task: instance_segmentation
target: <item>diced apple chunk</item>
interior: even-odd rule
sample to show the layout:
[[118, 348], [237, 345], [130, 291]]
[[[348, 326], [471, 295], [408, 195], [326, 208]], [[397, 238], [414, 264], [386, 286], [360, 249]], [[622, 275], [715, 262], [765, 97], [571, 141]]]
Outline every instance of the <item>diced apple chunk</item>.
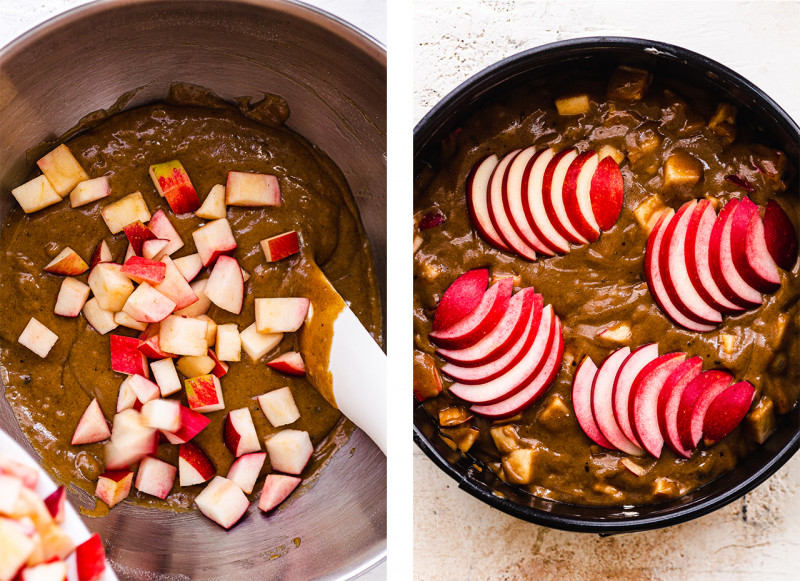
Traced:
[[664, 167], [664, 185], [669, 188], [674, 187], [695, 185], [702, 179], [704, 170], [702, 162], [685, 151], [679, 150], [675, 150], [666, 161]]
[[774, 404], [768, 396], [762, 396], [758, 401], [750, 412], [746, 415], [746, 423], [751, 436], [759, 444], [763, 444], [776, 429], [776, 421]]
[[206, 354], [201, 356], [185, 356], [178, 359], [176, 366], [177, 370], [187, 378], [191, 378], [209, 374], [215, 368], [215, 361]]
[[77, 184], [73, 190], [69, 193], [71, 207], [74, 208], [90, 203], [108, 196], [110, 192], [109, 180], [106, 176], [85, 180]]
[[182, 257], [173, 259], [175, 266], [188, 282], [192, 282], [203, 268], [202, 258], [201, 260], [199, 253], [195, 253]]
[[226, 186], [226, 201], [227, 205], [256, 207], [254, 206], [277, 206], [281, 204], [281, 193], [277, 177], [275, 175], [229, 171]]
[[174, 314], [187, 317], [199, 317], [206, 314], [211, 305], [211, 300], [205, 295], [205, 288], [209, 279], [196, 280], [189, 284], [190, 291], [197, 297], [197, 301], [181, 309], [176, 310]]
[[145, 426], [157, 429], [172, 432], [177, 431], [180, 427], [181, 423], [180, 418], [180, 401], [171, 399], [155, 399], [145, 403], [142, 407], [141, 414], [142, 420]]
[[267, 454], [262, 452], [256, 452], [239, 456], [232, 465], [226, 477], [235, 483], [247, 494], [251, 494], [267, 456]]
[[164, 352], [180, 355], [206, 355], [208, 346], [206, 339], [206, 334], [208, 326], [208, 322], [192, 318], [184, 318], [179, 316], [171, 315], [161, 322], [159, 334], [160, 347]]
[[722, 138], [725, 142], [729, 143], [735, 140], [737, 133], [736, 121], [737, 113], [736, 107], [727, 103], [720, 103], [709, 121], [708, 125], [711, 130]]
[[162, 398], [179, 391], [183, 386], [178, 376], [174, 361], [170, 358], [167, 358], [152, 362], [151, 361], [150, 366], [155, 382], [159, 386]]
[[513, 425], [506, 425], [502, 426], [495, 426], [490, 429], [490, 434], [495, 445], [499, 452], [506, 454], [511, 452], [520, 448], [520, 440], [515, 428]]
[[590, 101], [589, 96], [585, 94], [569, 96], [556, 99], [555, 103], [558, 114], [562, 116], [569, 116], [578, 115], [586, 113], [590, 110]]
[[83, 309], [91, 291], [89, 286], [77, 279], [72, 277], [66, 277], [62, 282], [57, 298], [54, 310], [55, 314], [68, 317], [77, 317]]
[[71, 441], [72, 446], [94, 443], [103, 441], [107, 439], [111, 436], [111, 432], [101, 409], [96, 398], [90, 402], [79, 421]]
[[99, 263], [102, 262], [113, 262], [113, 256], [106, 241], [103, 239], [98, 245], [93, 253], [89, 263], [89, 268], [91, 269]]
[[297, 331], [305, 320], [310, 304], [309, 299], [301, 297], [292, 297], [288, 298], [255, 298], [255, 315], [257, 332], [264, 334], [291, 332]]
[[440, 375], [434, 359], [430, 354], [419, 351], [414, 351], [413, 376], [413, 391], [415, 398], [419, 401], [423, 401], [440, 393], [442, 389], [442, 383]]
[[100, 263], [89, 273], [88, 284], [99, 304], [103, 309], [115, 312], [121, 311], [129, 297], [134, 292], [134, 286], [130, 279], [121, 272], [122, 266], [115, 263]]
[[293, 230], [260, 241], [267, 262], [275, 262], [299, 252], [299, 241], [297, 232]]
[[536, 451], [530, 448], [522, 448], [512, 451], [503, 457], [502, 461], [504, 472], [509, 483], [520, 485], [530, 484], [533, 479]]
[[210, 301], [220, 308], [238, 315], [241, 311], [244, 294], [244, 286], [241, 269], [236, 259], [229, 256], [220, 256], [215, 264], [205, 287], [204, 292]]
[[231, 453], [236, 457], [250, 453], [259, 452], [261, 448], [260, 442], [255, 428], [249, 408], [245, 407], [230, 411], [227, 416], [225, 422], [223, 432], [225, 443]]
[[229, 223], [227, 219], [223, 218], [208, 223], [192, 232], [192, 236], [197, 250], [205, 267], [212, 266], [219, 256], [225, 254], [230, 254], [237, 248], [237, 244]]
[[636, 476], [642, 476], [649, 470], [629, 458], [626, 457], [619, 461], [623, 466]]
[[114, 321], [117, 325], [136, 330], [142, 331], [146, 330], [148, 323], [138, 321], [126, 312], [122, 311], [114, 313]]
[[82, 312], [87, 321], [99, 334], [103, 335], [115, 329], [118, 325], [114, 319], [115, 312], [104, 309], [100, 306], [96, 298], [91, 298], [84, 305]]
[[300, 418], [300, 414], [293, 397], [290, 388], [288, 386], [260, 395], [257, 399], [260, 406], [267, 419], [273, 427], [278, 427], [290, 424], [296, 421]]
[[272, 467], [278, 471], [296, 475], [301, 474], [308, 461], [313, 453], [313, 447], [308, 432], [299, 430], [285, 429], [266, 439], [265, 443]]
[[215, 345], [216, 337], [217, 325], [207, 314], [203, 314], [196, 317], [199, 320], [205, 321], [207, 323], [206, 342], [209, 349]]
[[104, 502], [111, 508], [123, 500], [129, 495], [133, 480], [134, 473], [130, 470], [119, 470], [107, 471], [99, 476], [96, 488], [95, 495]]
[[300, 483], [301, 479], [297, 477], [279, 474], [269, 474], [266, 478], [261, 494], [258, 506], [260, 510], [267, 512], [273, 509], [283, 502]]
[[632, 334], [630, 324], [624, 321], [622, 321], [604, 329], [597, 334], [598, 339], [610, 344], [619, 345], [625, 345], [631, 340]]
[[44, 268], [45, 271], [55, 274], [74, 276], [84, 273], [89, 268], [85, 261], [70, 247], [66, 247], [49, 263]]
[[169, 241], [164, 239], [154, 238], [155, 239], [146, 240], [142, 245], [142, 257], [154, 260], [160, 256], [165, 254], [164, 250], [169, 246]]
[[604, 144], [599, 148], [598, 153], [598, 159], [601, 160], [607, 157], [611, 157], [619, 166], [623, 162], [625, 158], [625, 154], [621, 151], [615, 147], [609, 144]]
[[191, 410], [202, 413], [206, 413], [221, 410], [225, 407], [223, 395], [220, 382], [218, 378], [212, 374], [200, 376], [185, 380], [185, 389], [188, 403]]
[[640, 226], [649, 234], [663, 211], [666, 210], [666, 206], [660, 196], [656, 195], [652, 195], [639, 205], [634, 212], [635, 217]]
[[108, 205], [101, 211], [101, 215], [112, 234], [116, 234], [122, 231], [125, 226], [137, 221], [148, 222], [151, 217], [149, 210], [142, 194], [137, 191], [113, 203]]
[[166, 199], [172, 211], [176, 214], [183, 214], [196, 211], [200, 206], [200, 201], [186, 171], [179, 160], [173, 160], [168, 162], [151, 165], [149, 171], [152, 180], [159, 194]]
[[0, 554], [3, 558], [0, 562], [0, 573], [4, 579], [14, 579], [17, 571], [25, 565], [30, 557], [34, 552], [37, 546], [32, 538], [22, 533], [18, 525], [14, 520], [0, 517], [0, 537], [3, 541], [2, 550]]
[[211, 220], [225, 218], [227, 209], [226, 206], [226, 199], [225, 186], [221, 184], [214, 185], [204, 200], [200, 208], [195, 213], [198, 217]]
[[735, 350], [736, 338], [734, 335], [726, 334], [720, 334], [719, 337], [720, 344], [724, 353], [728, 355], [732, 354]]
[[607, 91], [609, 98], [627, 101], [639, 101], [643, 99], [648, 88], [652, 80], [652, 76], [649, 72], [645, 70], [627, 66], [619, 66], [612, 74], [609, 80]]
[[220, 476], [216, 476], [196, 498], [195, 502], [203, 514], [227, 530], [240, 520], [249, 507], [249, 501], [242, 490], [233, 482]]
[[253, 361], [257, 361], [263, 356], [279, 345], [283, 338], [283, 333], [262, 334], [257, 331], [255, 322], [240, 333], [240, 337], [242, 348]]
[[242, 345], [238, 327], [235, 323], [218, 325], [216, 335], [216, 354], [219, 360], [224, 361], [240, 361]]
[[58, 339], [58, 336], [35, 318], [31, 318], [27, 325], [18, 339], [18, 342], [42, 358], [46, 357]]
[[133, 256], [126, 261], [123, 265], [120, 272], [138, 283], [146, 282], [150, 284], [158, 284], [162, 282], [165, 276], [166, 270], [166, 264], [163, 262], [141, 257]]
[[156, 235], [157, 239], [164, 240], [168, 240], [168, 244], [153, 258], [160, 259], [166, 256], [170, 256], [175, 252], [184, 246], [184, 242], [163, 210], [159, 209], [153, 215], [148, 224], [148, 228]]
[[46, 177], [60, 197], [64, 197], [81, 182], [90, 178], [69, 149], [65, 144], [61, 144], [36, 162], [42, 172]]
[[12, 190], [12, 194], [18, 202], [25, 213], [32, 213], [54, 204], [60, 202], [62, 198], [58, 194], [44, 175], [35, 178], [23, 184]]
[[130, 296], [123, 307], [123, 311], [128, 314], [136, 320], [145, 323], [153, 323], [160, 322], [172, 313], [176, 307], [175, 303], [144, 281], [135, 290]]
[[146, 457], [141, 460], [136, 478], [135, 487], [141, 492], [155, 496], [159, 498], [164, 499], [168, 496], [172, 488], [177, 471], [177, 467], [171, 465], [158, 459], [151, 457]]

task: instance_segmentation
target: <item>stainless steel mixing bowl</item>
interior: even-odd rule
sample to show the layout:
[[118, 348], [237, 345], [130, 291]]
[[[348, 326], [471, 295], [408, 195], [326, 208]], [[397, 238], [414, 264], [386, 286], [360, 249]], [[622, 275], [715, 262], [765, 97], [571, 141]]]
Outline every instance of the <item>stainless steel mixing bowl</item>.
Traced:
[[[386, 53], [374, 41], [342, 21], [306, 5], [283, 1], [221, 0], [110, 0], [84, 6], [50, 20], [0, 50], [0, 216], [5, 216], [13, 200], [9, 190], [22, 182], [32, 166], [25, 150], [65, 132], [87, 113], [111, 107], [122, 94], [139, 88], [127, 109], [163, 98], [172, 82], [188, 82], [208, 88], [227, 99], [271, 92], [285, 97], [292, 111], [288, 125], [327, 152], [343, 171], [355, 196], [373, 250], [385, 300], [386, 238]], [[327, 579], [350, 578], [372, 567], [384, 557], [386, 545], [386, 462], [380, 450], [358, 430], [336, 453], [311, 488], [268, 517], [253, 506], [241, 523], [227, 532], [196, 512], [176, 514], [121, 505], [103, 519], [86, 518], [87, 525], [106, 539], [110, 560], [122, 579]], [[4, 398], [0, 398], [0, 425], [16, 439], [27, 445]]]

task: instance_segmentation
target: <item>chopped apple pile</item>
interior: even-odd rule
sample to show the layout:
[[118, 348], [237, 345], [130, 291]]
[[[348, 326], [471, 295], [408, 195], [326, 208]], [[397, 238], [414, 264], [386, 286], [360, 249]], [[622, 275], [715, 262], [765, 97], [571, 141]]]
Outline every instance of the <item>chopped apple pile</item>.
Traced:
[[544, 306], [542, 297], [529, 287], [521, 290], [512, 296], [513, 282], [511, 277], [501, 278], [487, 289], [489, 277], [487, 269], [477, 269], [461, 275], [445, 292], [436, 310], [434, 327], [437, 320], [442, 327], [430, 333], [429, 337], [438, 347], [437, 354], [448, 362], [441, 371], [456, 382], [450, 388], [451, 393], [472, 404], [471, 411], [482, 416], [499, 419], [515, 415], [538, 400], [550, 386], [561, 367], [564, 345], [560, 322], [551, 305]]
[[[96, 398], [90, 402], [76, 427], [71, 444], [75, 446], [104, 442], [104, 473], [97, 479], [96, 496], [112, 507], [129, 496], [131, 489], [163, 499], [172, 492], [177, 476], [180, 486], [193, 486], [212, 481], [195, 501], [202, 512], [226, 528], [237, 522], [250, 504], [245, 494], [251, 494], [269, 453], [272, 469], [293, 475], [271, 474], [262, 491], [262, 510], [271, 510], [293, 490], [313, 450], [307, 431], [285, 429], [269, 437], [264, 452], [249, 409], [225, 410], [224, 381], [230, 362], [240, 362], [242, 349], [256, 362], [279, 345], [285, 333], [296, 332], [305, 321], [311, 302], [305, 297], [256, 297], [256, 313], [241, 332], [238, 322], [219, 325], [206, 313], [214, 306], [235, 315], [241, 314], [248, 275], [233, 255], [239, 245], [226, 215], [228, 205], [252, 207], [281, 205], [282, 199], [277, 176], [229, 171], [226, 185], [215, 186], [202, 204], [182, 163], [174, 159], [148, 168], [155, 188], [176, 215], [192, 213], [206, 221], [191, 233], [196, 253], [172, 258], [186, 243], [161, 208], [152, 214], [141, 191], [108, 202], [99, 212], [112, 235], [124, 236], [129, 246], [123, 262], [116, 262], [106, 239], [99, 242], [88, 264], [71, 248], [65, 247], [43, 270], [64, 277], [53, 311], [64, 318], [82, 315], [96, 332], [109, 335], [111, 369], [126, 376], [120, 385], [115, 414], [109, 424]], [[12, 191], [25, 212], [33, 212], [59, 201], [69, 193], [73, 208], [111, 195], [108, 177], [90, 179], [70, 150], [63, 144], [38, 162], [43, 175]], [[208, 426], [210, 413], [227, 413], [223, 439], [236, 460], [227, 478], [220, 477], [204, 452], [191, 440]], [[289, 425], [300, 417], [289, 387], [259, 396], [259, 404], [274, 427]], [[33, 317], [18, 339], [20, 343], [44, 359], [59, 337]], [[267, 262], [282, 260], [300, 252], [301, 240], [297, 230], [275, 235], [260, 242]], [[304, 362], [299, 352], [291, 351], [272, 358], [265, 365], [288, 375], [305, 375]], [[157, 458], [161, 440], [180, 447], [178, 467]], [[137, 336], [109, 333], [119, 326], [140, 332]], [[88, 271], [85, 282], [77, 278]], [[205, 269], [209, 276], [197, 279]]]
[[[106, 568], [105, 552], [99, 536], [95, 534], [78, 546], [59, 525], [65, 521], [65, 487], [60, 487], [44, 500], [36, 492], [39, 474], [35, 469], [0, 455], [0, 581], [20, 580], [25, 581], [93, 581], [101, 579]], [[76, 577], [69, 576], [71, 560], [75, 562]], [[273, 495], [267, 494], [264, 499], [269, 500]]]
[[657, 343], [650, 343], [632, 351], [627, 346], [617, 350], [607, 357], [599, 368], [588, 356], [578, 366], [573, 380], [572, 401], [576, 419], [587, 436], [595, 443], [606, 448], [638, 456], [647, 453], [657, 458], [661, 456], [665, 443], [677, 456], [689, 458], [702, 440], [708, 445], [718, 442], [730, 434], [747, 415], [755, 395], [755, 388], [746, 381], [734, 383], [732, 374], [722, 370], [702, 371], [702, 359], [677, 352], [659, 356]]
[[652, 296], [663, 313], [677, 325], [696, 332], [707, 332], [716, 328], [726, 314], [737, 314], [762, 305], [762, 293], [774, 293], [779, 289], [781, 280], [778, 268], [791, 270], [797, 261], [797, 237], [790, 219], [776, 202], [771, 200], [761, 215], [759, 207], [746, 196], [740, 199], [731, 199], [717, 214], [710, 200], [691, 200], [675, 211], [668, 209], [661, 213], [648, 238], [645, 257], [646, 278]]
[[466, 180], [466, 195], [470, 221], [479, 234], [492, 246], [500, 250], [514, 253], [527, 260], [536, 260], [537, 253], [547, 256], [569, 253], [570, 244], [583, 245], [596, 241], [601, 232], [613, 227], [621, 212], [624, 194], [623, 181], [619, 166], [612, 156], [601, 157], [595, 150], [579, 153], [574, 147], [557, 153], [551, 147], [537, 152], [534, 147], [511, 151], [501, 159], [494, 153], [476, 164]]

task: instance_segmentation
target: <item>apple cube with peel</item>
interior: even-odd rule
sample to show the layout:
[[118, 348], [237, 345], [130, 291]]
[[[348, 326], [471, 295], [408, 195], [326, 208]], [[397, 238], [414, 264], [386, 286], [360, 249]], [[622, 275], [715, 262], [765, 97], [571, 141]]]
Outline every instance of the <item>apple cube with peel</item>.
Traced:
[[218, 258], [207, 282], [204, 289], [204, 293], [210, 301], [222, 309], [235, 314], [239, 314], [242, 308], [244, 293], [244, 285], [241, 269], [237, 260], [229, 256], [223, 255]]
[[180, 401], [171, 399], [154, 399], [142, 405], [141, 414], [143, 423], [147, 426], [164, 431], [173, 432], [179, 429], [181, 424], [180, 419]]
[[153, 429], [144, 425], [139, 412], [133, 409], [127, 409], [116, 414], [113, 419], [111, 439], [105, 446], [105, 462], [107, 470], [111, 470], [127, 468], [138, 462], [145, 456], [155, 453], [158, 441], [157, 432]]
[[90, 402], [79, 421], [71, 441], [71, 445], [78, 445], [94, 443], [103, 441], [107, 439], [111, 436], [111, 432], [101, 409], [96, 398]]
[[142, 257], [154, 260], [164, 255], [163, 250], [169, 245], [169, 241], [164, 239], [154, 238], [143, 242], [142, 249]]
[[131, 378], [137, 376], [129, 376], [121, 383], [118, 394], [116, 412], [119, 413], [125, 410], [134, 408], [138, 400], [136, 392], [133, 389], [131, 383]]
[[172, 314], [161, 322], [159, 334], [160, 348], [166, 352], [178, 355], [206, 355], [208, 347], [206, 337], [208, 322], [194, 318], [184, 318]]
[[[151, 359], [160, 359], [178, 357], [175, 355], [161, 350], [160, 345], [160, 338], [156, 330], [156, 334], [148, 337], [141, 342], [138, 348], [142, 353], [142, 354]], [[148, 327], [160, 324], [156, 323], [148, 325]]]
[[156, 290], [174, 302], [176, 310], [181, 310], [192, 304], [197, 302], [199, 298], [174, 264], [170, 257], [166, 256], [161, 260], [166, 266], [164, 280], [160, 283], [153, 286]]
[[156, 384], [141, 375], [130, 375], [126, 380], [138, 399], [138, 401], [144, 404], [159, 398], [160, 390]]
[[195, 230], [192, 234], [197, 250], [202, 260], [203, 266], [207, 267], [212, 266], [220, 255], [229, 255], [238, 247], [229, 223], [226, 218], [221, 218], [210, 222]]
[[113, 262], [113, 256], [107, 243], [105, 240], [101, 240], [91, 257], [89, 264], [89, 268], [92, 269], [100, 262]]
[[275, 262], [299, 252], [299, 241], [297, 232], [293, 230], [260, 241], [267, 262]]
[[196, 498], [195, 502], [203, 514], [227, 530], [240, 520], [249, 507], [249, 501], [243, 491], [233, 482], [220, 476], [216, 476]]
[[71, 207], [75, 208], [93, 202], [108, 196], [111, 192], [107, 175], [96, 178], [82, 181], [75, 186], [69, 194]]
[[63, 279], [55, 304], [54, 313], [61, 316], [72, 317], [77, 317], [80, 313], [89, 297], [90, 292], [90, 287], [78, 279], [71, 277], [67, 277]]
[[142, 251], [143, 245], [146, 241], [155, 239], [158, 237], [141, 221], [137, 221], [124, 226], [123, 230], [134, 252], [138, 256], [142, 256]]
[[297, 331], [305, 320], [310, 304], [309, 299], [301, 297], [294, 297], [290, 298], [255, 298], [255, 312], [256, 328], [259, 333], [265, 334], [289, 332]]
[[235, 171], [229, 171], [226, 184], [226, 205], [255, 207], [260, 206], [276, 206], [281, 205], [281, 193], [277, 177], [273, 175]]
[[185, 356], [178, 359], [176, 366], [177, 370], [187, 378], [191, 378], [209, 374], [211, 373], [215, 366], [215, 361], [208, 355], [200, 356]]
[[95, 496], [107, 504], [111, 508], [123, 500], [129, 495], [133, 480], [134, 472], [127, 469], [121, 469], [119, 470], [110, 470], [105, 472], [99, 476], [95, 492]]
[[190, 282], [190, 288], [198, 300], [184, 308], [177, 310], [174, 314], [187, 317], [199, 317], [205, 314], [209, 309], [211, 305], [211, 300], [205, 295], [205, 289], [208, 279], [201, 279]]
[[164, 499], [168, 496], [172, 488], [177, 471], [177, 467], [153, 457], [147, 456], [141, 460], [136, 478], [135, 485], [138, 491]]
[[103, 309], [99, 304], [96, 298], [93, 297], [85, 303], [82, 312], [88, 323], [99, 333], [103, 335], [115, 329], [118, 325], [114, 319], [114, 312], [109, 310]]
[[256, 481], [265, 462], [267, 454], [263, 452], [244, 454], [236, 459], [231, 466], [227, 475], [227, 478], [235, 483], [247, 494], [252, 493]]
[[267, 512], [273, 509], [283, 502], [296, 488], [302, 482], [299, 477], [280, 474], [269, 474], [266, 478], [261, 494], [258, 506], [260, 510]]
[[240, 340], [243, 349], [253, 361], [257, 361], [263, 356], [279, 345], [283, 338], [283, 333], [264, 334], [258, 333], [255, 322], [240, 333]]
[[218, 325], [216, 336], [216, 356], [221, 361], [240, 361], [241, 357], [241, 340], [237, 324], [233, 323]]
[[180, 409], [181, 426], [176, 432], [163, 432], [168, 441], [173, 444], [181, 444], [187, 442], [193, 438], [204, 429], [205, 429], [211, 421], [207, 417], [182, 405]]
[[175, 258], [173, 261], [179, 272], [183, 275], [187, 282], [190, 282], [194, 280], [203, 268], [202, 260], [198, 252], [183, 257]]
[[185, 380], [185, 388], [187, 399], [190, 409], [197, 412], [203, 413], [207, 413], [224, 409], [225, 406], [220, 382], [218, 378], [212, 374], [205, 375]]
[[306, 368], [302, 357], [300, 353], [295, 351], [290, 351], [266, 363], [271, 368], [283, 373], [301, 377], [306, 375]]
[[308, 432], [290, 429], [285, 429], [266, 439], [265, 443], [272, 467], [278, 471], [296, 475], [301, 474], [308, 461], [313, 453], [313, 447]]
[[152, 180], [159, 194], [166, 199], [170, 207], [175, 214], [183, 214], [196, 211], [200, 207], [200, 203], [197, 193], [180, 161], [174, 160], [167, 162], [150, 166], [149, 171]]
[[88, 277], [88, 284], [99, 304], [103, 309], [115, 312], [121, 311], [129, 297], [134, 292], [134, 285], [128, 277], [121, 272], [122, 266], [118, 264], [109, 262], [99, 264], [93, 268]]
[[44, 268], [45, 271], [55, 274], [67, 275], [72, 276], [79, 275], [87, 271], [89, 267], [86, 263], [73, 249], [66, 247], [47, 265]]
[[123, 311], [138, 321], [145, 323], [152, 323], [159, 322], [171, 315], [177, 305], [172, 300], [161, 293], [146, 282], [142, 282], [129, 297], [123, 307]]
[[159, 209], [152, 216], [148, 224], [148, 228], [156, 235], [157, 239], [166, 240], [169, 242], [156, 258], [160, 259], [164, 256], [170, 256], [185, 245], [180, 235], [174, 227], [168, 217], [163, 210]]
[[228, 372], [229, 368], [227, 364], [223, 362], [218, 359], [215, 352], [211, 349], [208, 350], [208, 356], [214, 361], [214, 366], [211, 371], [212, 374], [219, 378], [223, 376]]
[[149, 323], [138, 321], [124, 311], [121, 311], [114, 314], [114, 322], [119, 326], [130, 328], [135, 330], [144, 331]]
[[226, 418], [223, 431], [225, 444], [234, 456], [238, 457], [246, 454], [261, 451], [261, 446], [255, 428], [249, 408], [241, 408], [230, 411]]
[[78, 573], [78, 581], [99, 581], [103, 577], [106, 567], [106, 562], [105, 551], [99, 535], [95, 533], [88, 539], [75, 549], [77, 571]]
[[164, 279], [166, 271], [166, 264], [163, 262], [136, 256], [130, 258], [122, 265], [121, 272], [133, 280], [138, 283], [146, 282], [152, 284], [156, 284], [161, 283]]
[[162, 398], [177, 392], [183, 387], [172, 358], [165, 358], [150, 363], [150, 367], [152, 371], [154, 380], [159, 387]]
[[29, 349], [42, 358], [46, 357], [59, 337], [35, 318], [32, 317], [19, 337], [18, 342]]
[[260, 395], [257, 399], [260, 406], [269, 423], [274, 427], [278, 427], [290, 424], [296, 421], [300, 418], [300, 413], [292, 396], [290, 388], [288, 386]]
[[140, 341], [135, 338], [118, 335], [110, 335], [110, 349], [112, 369], [115, 371], [131, 375], [138, 374], [145, 377], [149, 376], [146, 357], [138, 350]]
[[225, 186], [218, 184], [212, 187], [199, 209], [195, 212], [198, 217], [211, 220], [215, 219], [226, 218], [226, 199]]
[[23, 184], [12, 190], [12, 194], [18, 202], [25, 213], [32, 213], [59, 202], [62, 199], [44, 175], [41, 175]]
[[181, 486], [190, 486], [206, 482], [216, 474], [216, 470], [207, 456], [200, 448], [191, 442], [180, 444], [179, 453], [179, 482]]
[[81, 182], [90, 178], [83, 169], [80, 164], [69, 149], [65, 144], [61, 144], [49, 153], [38, 160], [37, 164], [42, 172], [46, 177], [60, 197], [64, 197]]
[[44, 502], [53, 519], [57, 523], [63, 523], [66, 515], [65, 512], [66, 488], [62, 485], [57, 488], [54, 492], [44, 499]]
[[112, 234], [116, 234], [122, 231], [126, 225], [130, 224], [137, 221], [148, 222], [151, 217], [149, 210], [142, 194], [138, 191], [124, 197], [119, 200], [104, 207], [101, 214], [107, 226]]

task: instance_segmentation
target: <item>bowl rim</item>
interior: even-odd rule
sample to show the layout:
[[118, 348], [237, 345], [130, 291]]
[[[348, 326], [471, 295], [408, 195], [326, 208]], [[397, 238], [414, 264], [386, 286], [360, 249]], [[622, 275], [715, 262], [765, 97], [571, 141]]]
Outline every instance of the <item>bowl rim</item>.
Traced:
[[[556, 53], [562, 56], [584, 53], [588, 49], [606, 49], [636, 51], [673, 60], [697, 68], [702, 68], [717, 78], [753, 97], [753, 102], [773, 114], [780, 126], [800, 144], [800, 127], [776, 102], [757, 86], [726, 66], [691, 50], [663, 42], [631, 37], [613, 36], [597, 36], [564, 40], [545, 44], [510, 55], [486, 67], [463, 82], [441, 99], [414, 127], [414, 141], [415, 180], [418, 157], [427, 149], [431, 139], [452, 119], [447, 111], [461, 108], [491, 92], [499, 84], [513, 85], [514, 78], [523, 79], [529, 70], [526, 66], [531, 60]], [[768, 479], [800, 449], [800, 429], [796, 431], [767, 462], [741, 481], [721, 492], [676, 507], [668, 512], [658, 512], [654, 515], [636, 515], [622, 520], [604, 521], [557, 514], [519, 503], [494, 493], [483, 484], [460, 472], [426, 437], [417, 422], [418, 417], [415, 413], [413, 436], [415, 444], [443, 471], [457, 483], [459, 488], [485, 503], [507, 514], [532, 523], [566, 531], [592, 533], [604, 535], [657, 529], [692, 520], [710, 513], [740, 498]], [[800, 417], [796, 406], [787, 416]], [[557, 505], [579, 506], [552, 500]], [[723, 475], [692, 492], [697, 492]], [[612, 507], [621, 511], [627, 507]], [[415, 409], [422, 405], [417, 401]]]

